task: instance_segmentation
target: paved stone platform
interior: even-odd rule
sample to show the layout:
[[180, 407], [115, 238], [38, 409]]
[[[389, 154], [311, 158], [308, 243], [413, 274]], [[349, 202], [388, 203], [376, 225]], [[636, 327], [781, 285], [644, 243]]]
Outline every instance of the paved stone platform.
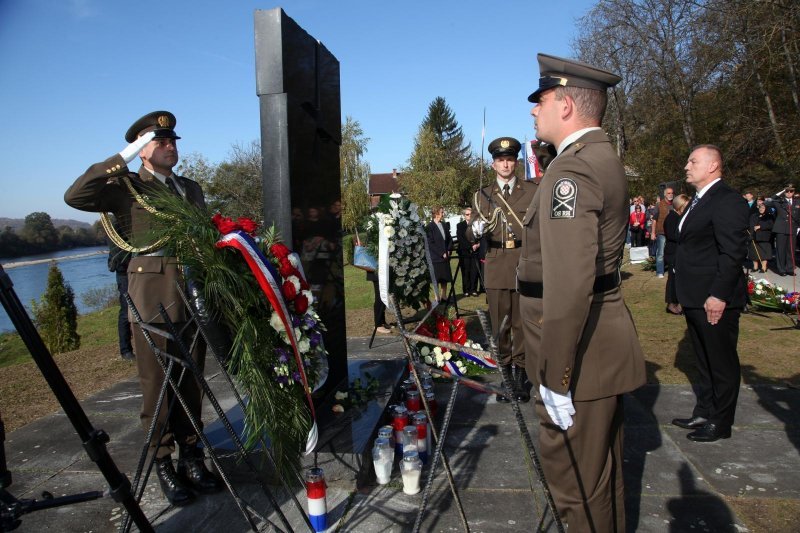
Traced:
[[[687, 432], [669, 424], [672, 417], [688, 415], [695, 401], [690, 385], [648, 385], [626, 397], [625, 472], [628, 531], [658, 532], [748, 531], [745, 523], [726, 505], [725, 496], [800, 499], [800, 390], [781, 386], [742, 387], [732, 438], [712, 443], [695, 443], [684, 438]], [[471, 532], [533, 531], [541, 514], [541, 502], [535, 497], [522, 459], [524, 450], [510, 405], [495, 403], [494, 397], [462, 386], [458, 388], [455, 410], [446, 439], [446, 450]], [[37, 497], [44, 489], [57, 495], [104, 488], [106, 482], [86, 455], [65, 415], [54, 413], [9, 434], [5, 445], [14, 481], [9, 490], [18, 497]], [[328, 502], [330, 531], [383, 532], [410, 531], [422, 501], [422, 495], [405, 496], [396, 468], [390, 485], [378, 486], [372, 476], [362, 480], [353, 475], [335, 475], [328, 478]], [[94, 427], [106, 430], [112, 438], [108, 449], [120, 469], [132, 476], [142, 436], [138, 421], [140, 397], [135, 380], [122, 382], [82, 403]], [[233, 533], [249, 529], [229, 493], [200, 497], [193, 505], [180, 509], [170, 507], [152, 481], [144, 496], [142, 508], [158, 531], [201, 531]], [[121, 506], [108, 498], [25, 515], [19, 531], [114, 531], [122, 518]], [[240, 494], [258, 513], [256, 520], [262, 530], [287, 530], [246, 468], [225, 457], [224, 463]], [[461, 522], [443, 472], [439, 467], [421, 531], [462, 531]], [[372, 350], [367, 349], [368, 339], [349, 339], [349, 356], [373, 364], [394, 364], [401, 360], [402, 346], [394, 337], [378, 337]], [[307, 531], [301, 514], [283, 488], [270, 486], [293, 531]], [[224, 385], [209, 367], [210, 381], [225, 408], [233, 408], [235, 400], [224, 394]], [[436, 393], [442, 410], [453, 387], [439, 382]], [[522, 406], [535, 440], [532, 405]], [[301, 504], [305, 503], [304, 490], [295, 492]], [[486, 379], [497, 384], [500, 377], [494, 374]], [[335, 461], [337, 451], [331, 450], [327, 459]], [[368, 441], [373, 435], [357, 435], [361, 439]], [[210, 411], [204, 415], [207, 422], [213, 420]]]

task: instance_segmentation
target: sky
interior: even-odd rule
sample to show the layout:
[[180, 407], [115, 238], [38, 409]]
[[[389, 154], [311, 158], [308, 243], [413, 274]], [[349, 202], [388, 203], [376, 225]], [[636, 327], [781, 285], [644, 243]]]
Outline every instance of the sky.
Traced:
[[[444, 97], [476, 153], [480, 151], [484, 109], [486, 116], [484, 149], [493, 138], [508, 135], [523, 140], [535, 137], [527, 96], [538, 86], [537, 52], [570, 57], [579, 19], [591, 8], [595, 0], [564, 0], [560, 2], [448, 0], [388, 2], [361, 0], [287, 0], [282, 4], [233, 0], [140, 0], [133, 2], [98, 0], [0, 0], [0, 217], [21, 218], [34, 211], [45, 211], [53, 217], [94, 222], [98, 215], [69, 208], [63, 201], [63, 193], [85, 169], [125, 148], [124, 133], [138, 117], [163, 108], [176, 114], [180, 153], [200, 153], [213, 163], [226, 159], [232, 146], [259, 139], [259, 106], [255, 89], [254, 10], [280, 7], [304, 29], [328, 48], [340, 62], [342, 122], [348, 115], [360, 122], [368, 143], [365, 158], [374, 174], [406, 167], [415, 137], [430, 103], [438, 96]], [[130, 167], [139, 168], [138, 158]]]

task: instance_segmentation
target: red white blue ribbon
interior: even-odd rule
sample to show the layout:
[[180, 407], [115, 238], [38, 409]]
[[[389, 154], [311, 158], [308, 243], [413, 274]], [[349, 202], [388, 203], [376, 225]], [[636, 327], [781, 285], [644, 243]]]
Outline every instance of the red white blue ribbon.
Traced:
[[463, 370], [458, 367], [454, 362], [449, 360], [444, 362], [443, 370], [448, 373], [459, 376], [463, 376], [464, 374]]
[[228, 247], [236, 249], [242, 254], [250, 269], [270, 304], [281, 320], [293, 351], [312, 418], [312, 427], [308, 435], [305, 453], [310, 454], [316, 446], [318, 439], [318, 430], [313, 401], [311, 397], [309, 383], [306, 375], [302, 357], [299, 351], [289, 311], [281, 291], [280, 276], [272, 264], [261, 252], [253, 239], [246, 233], [240, 230], [236, 230], [223, 236], [217, 243], [217, 247]]
[[468, 353], [463, 351], [459, 354], [465, 358], [480, 366], [487, 368], [496, 369], [497, 365], [496, 361], [489, 357], [485, 357]]

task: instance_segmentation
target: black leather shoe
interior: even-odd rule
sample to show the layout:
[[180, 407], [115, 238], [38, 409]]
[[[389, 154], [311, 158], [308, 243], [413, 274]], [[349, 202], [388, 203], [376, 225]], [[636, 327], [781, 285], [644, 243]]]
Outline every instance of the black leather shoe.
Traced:
[[175, 470], [170, 456], [160, 459], [156, 459], [156, 471], [162, 491], [170, 503], [175, 506], [183, 506], [191, 503], [194, 499], [194, 494], [177, 478]]
[[222, 483], [217, 476], [207, 469], [205, 465], [203, 453], [199, 449], [194, 446], [180, 446], [180, 457], [178, 463], [177, 474], [180, 480], [188, 486], [201, 493], [212, 493], [217, 492], [222, 489]]
[[702, 427], [707, 424], [708, 420], [702, 417], [696, 416], [689, 418], [676, 418], [672, 420], [672, 424], [679, 427], [686, 429], [697, 429]]
[[523, 403], [527, 403], [530, 399], [530, 395], [527, 386], [527, 375], [525, 369], [518, 367], [514, 367], [513, 372], [514, 380], [513, 384], [514, 390], [514, 395], [516, 400]]
[[[512, 373], [511, 365], [501, 365], [500, 368], [501, 375], [503, 376], [503, 380], [501, 380], [500, 387], [504, 390], [506, 382], [511, 388], [511, 393], [514, 394], [514, 377]], [[510, 403], [511, 399], [507, 395], [496, 394], [496, 401], [499, 403]]]
[[697, 442], [713, 442], [722, 439], [730, 438], [731, 434], [731, 428], [729, 427], [724, 428], [713, 423], [707, 423], [702, 427], [686, 435], [688, 439]]

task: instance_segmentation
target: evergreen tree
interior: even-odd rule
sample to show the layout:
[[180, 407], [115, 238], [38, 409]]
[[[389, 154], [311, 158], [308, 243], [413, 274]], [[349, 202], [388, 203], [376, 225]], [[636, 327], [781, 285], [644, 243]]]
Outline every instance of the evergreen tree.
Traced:
[[445, 165], [460, 170], [465, 170], [471, 166], [471, 145], [465, 141], [461, 126], [458, 123], [452, 110], [447, 104], [443, 97], [436, 97], [428, 107], [428, 113], [421, 126], [432, 132], [438, 147], [444, 151], [444, 156]]
[[48, 274], [47, 286], [40, 302], [32, 301], [34, 320], [44, 342], [53, 354], [74, 350], [80, 348], [80, 337], [77, 332], [77, 310], [74, 300], [74, 293], [70, 286], [65, 283], [62, 273], [53, 260], [50, 266]]

